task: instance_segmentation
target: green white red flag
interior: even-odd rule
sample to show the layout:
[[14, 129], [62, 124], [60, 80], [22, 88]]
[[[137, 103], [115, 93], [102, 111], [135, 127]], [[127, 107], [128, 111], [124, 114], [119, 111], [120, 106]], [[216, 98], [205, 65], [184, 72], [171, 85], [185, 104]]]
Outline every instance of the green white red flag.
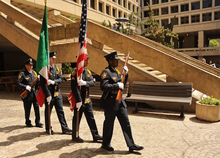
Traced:
[[[42, 79], [45, 80], [47, 84], [48, 76], [49, 56], [49, 38], [48, 31], [47, 14], [47, 7], [45, 4], [44, 15], [41, 30], [40, 36], [38, 49], [38, 53], [36, 65], [36, 71], [42, 76], [40, 82], [42, 82]], [[45, 99], [45, 94], [43, 92], [41, 86], [40, 88], [37, 95], [37, 100], [40, 106], [42, 107], [43, 104]]]

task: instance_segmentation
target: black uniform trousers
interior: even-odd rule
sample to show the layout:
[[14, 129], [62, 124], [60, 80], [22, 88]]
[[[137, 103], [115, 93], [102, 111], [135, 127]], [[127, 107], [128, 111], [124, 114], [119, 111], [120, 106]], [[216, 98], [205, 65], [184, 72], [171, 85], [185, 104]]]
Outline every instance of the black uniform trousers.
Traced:
[[122, 129], [125, 140], [128, 147], [130, 147], [134, 145], [134, 140], [133, 140], [131, 128], [127, 112], [127, 110], [121, 103], [119, 109], [120, 110], [106, 109], [104, 107], [105, 122], [104, 120], [103, 131], [103, 140], [102, 145], [105, 146], [110, 146], [111, 141], [113, 132], [115, 117], [117, 117], [119, 121], [120, 125]]
[[36, 99], [36, 97], [33, 91], [32, 92], [31, 91], [25, 99], [23, 99], [23, 103], [25, 112], [25, 121], [26, 119], [25, 123], [26, 125], [30, 125], [31, 124], [31, 120], [29, 119], [30, 117], [31, 106], [33, 102], [33, 104], [35, 115], [35, 124], [39, 124], [40, 122], [40, 118], [39, 105]]
[[[54, 105], [55, 107], [55, 108], [59, 121], [60, 122], [62, 131], [69, 128], [68, 127], [68, 126], [66, 122], [64, 113], [62, 104], [63, 102], [62, 97], [56, 97], [52, 98], [50, 105], [50, 115], [53, 107]], [[46, 130], [49, 130], [49, 126], [48, 111], [48, 104], [45, 100], [45, 126]]]
[[[91, 102], [89, 103], [85, 104], [84, 103], [81, 107], [79, 111], [79, 126], [80, 124], [81, 119], [82, 117], [83, 112], [85, 116], [91, 132], [93, 139], [94, 139], [99, 136], [98, 131], [94, 117], [93, 110]], [[76, 129], [77, 113], [77, 109], [75, 106], [74, 110], [74, 114], [72, 122], [72, 130], [73, 128], [72, 135], [72, 139], [76, 138]]]

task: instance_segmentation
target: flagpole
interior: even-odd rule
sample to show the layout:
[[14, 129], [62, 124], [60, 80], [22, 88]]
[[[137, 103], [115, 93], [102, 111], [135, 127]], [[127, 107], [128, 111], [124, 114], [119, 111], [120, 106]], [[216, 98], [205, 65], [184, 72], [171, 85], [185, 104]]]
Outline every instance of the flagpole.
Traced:
[[[79, 110], [81, 109], [77, 110], [77, 116], [76, 129], [76, 138], [80, 137], [79, 136]], [[79, 90], [80, 95], [81, 93], [81, 86], [78, 86]], [[82, 75], [80, 75], [80, 79], [82, 79]], [[80, 106], [80, 108], [81, 108], [81, 107]]]
[[[50, 107], [50, 103], [48, 103], [48, 117], [49, 131], [49, 135], [51, 135], [51, 116], [50, 118], [51, 112]], [[45, 8], [47, 4], [47, 0], [45, 0]], [[48, 71], [48, 76], [50, 72], [51, 71]], [[49, 70], [49, 69], [48, 68], [48, 70]], [[52, 97], [52, 96], [51, 95], [51, 97]]]

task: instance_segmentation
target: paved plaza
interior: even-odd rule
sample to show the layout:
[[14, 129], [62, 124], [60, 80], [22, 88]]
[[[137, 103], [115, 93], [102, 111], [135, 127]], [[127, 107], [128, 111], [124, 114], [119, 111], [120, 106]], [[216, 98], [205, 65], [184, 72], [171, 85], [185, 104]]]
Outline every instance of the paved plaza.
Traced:
[[[93, 142], [91, 134], [84, 116], [82, 117], [80, 129], [80, 137], [84, 139], [85, 143], [76, 143], [71, 140], [71, 135], [63, 134], [54, 108], [52, 112], [51, 119], [52, 124], [55, 135], [47, 135], [44, 128], [39, 128], [35, 127], [29, 128], [25, 126], [23, 103], [19, 97], [20, 91], [12, 92], [2, 91], [0, 93], [0, 158], [18, 158], [22, 157], [45, 158], [112, 158], [123, 158], [127, 157], [132, 158], [212, 158], [220, 158], [220, 122], [212, 123], [198, 120], [195, 116], [195, 114], [186, 113], [184, 119], [179, 119], [179, 113], [157, 110], [148, 109], [144, 112], [140, 112], [136, 114], [132, 114], [133, 106], [128, 106], [128, 111], [134, 139], [136, 144], [144, 146], [144, 149], [139, 152], [133, 153], [129, 153], [117, 118], [115, 122], [112, 144], [115, 150], [114, 152], [110, 152], [106, 151], [101, 148], [101, 143]], [[98, 106], [94, 106], [94, 114], [99, 131], [102, 135], [102, 130], [104, 118], [104, 113]], [[72, 128], [72, 117], [73, 113], [69, 110], [69, 106], [65, 102], [64, 107], [65, 117], [70, 128]], [[44, 125], [44, 107], [40, 108], [41, 116], [41, 121]], [[32, 107], [31, 112], [31, 116], [32, 124], [34, 124], [34, 111]]]

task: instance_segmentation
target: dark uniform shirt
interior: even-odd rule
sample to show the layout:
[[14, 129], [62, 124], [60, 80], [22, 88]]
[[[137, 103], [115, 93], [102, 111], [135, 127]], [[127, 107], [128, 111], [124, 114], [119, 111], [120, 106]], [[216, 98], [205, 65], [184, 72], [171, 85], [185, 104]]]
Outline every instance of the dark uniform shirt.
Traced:
[[[116, 100], [116, 98], [119, 88], [118, 82], [121, 82], [122, 78], [121, 79], [121, 74], [118, 69], [114, 69], [110, 66], [108, 66], [102, 71], [101, 76], [101, 80], [100, 87], [103, 92], [103, 94], [101, 98], [101, 105], [103, 108], [110, 109], [118, 110], [119, 109], [119, 105]], [[126, 77], [124, 84], [125, 83], [126, 83], [128, 76], [127, 74]], [[125, 106], [127, 105], [125, 104], [121, 104]], [[124, 102], [123, 98], [122, 101]]]
[[[28, 85], [30, 86], [37, 78], [37, 73], [33, 70], [30, 72], [29, 73], [26, 69], [25, 71], [20, 72], [18, 76], [18, 80], [17, 83], [18, 87], [22, 89], [23, 91], [26, 90], [26, 86]], [[32, 88], [32, 89], [35, 93], [36, 96], [37, 91], [36, 93], [37, 88], [37, 84], [35, 84]]]
[[76, 69], [75, 67], [72, 73], [71, 82], [71, 89], [74, 96], [76, 100], [76, 102], [81, 102], [81, 100], [83, 104], [86, 104], [91, 102], [91, 100], [89, 96], [89, 87], [91, 87], [95, 86], [95, 83], [92, 75], [90, 70], [89, 69], [85, 67], [83, 72], [82, 75], [82, 80], [86, 81], [87, 85], [85, 86], [81, 86], [81, 94], [78, 89], [77, 78]]

